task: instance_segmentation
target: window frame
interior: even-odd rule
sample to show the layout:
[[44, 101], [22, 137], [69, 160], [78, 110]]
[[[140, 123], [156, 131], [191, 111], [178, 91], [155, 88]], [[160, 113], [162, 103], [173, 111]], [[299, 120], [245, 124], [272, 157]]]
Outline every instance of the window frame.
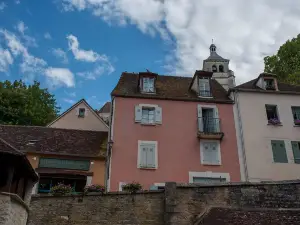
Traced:
[[[155, 78], [153, 77], [142, 77], [141, 80], [142, 85], [141, 92], [144, 93], [155, 93]], [[147, 88], [148, 88], [146, 91], [145, 89], [145, 85], [143, 84], [147, 83], [144, 81], [148, 80]], [[153, 89], [151, 92], [150, 87], [149, 89], [151, 82], [152, 83], [152, 87]]]
[[[150, 141], [138, 140], [138, 151], [137, 164], [137, 168], [142, 169], [151, 169], [149, 170], [157, 169], [158, 167], [158, 142], [156, 141]], [[155, 166], [153, 167], [141, 166], [141, 159], [142, 151], [141, 146], [144, 145], [154, 145], [154, 160]]]
[[[198, 96], [202, 98], [213, 98], [211, 88], [211, 84], [210, 80], [212, 80], [208, 77], [199, 77], [198, 80]], [[201, 90], [200, 85], [201, 81], [204, 81], [202, 80], [207, 80], [208, 85], [208, 89], [204, 84], [205, 88], [204, 89], [206, 90]], [[206, 93], [207, 91], [208, 95], [203, 95], [200, 93], [204, 93], [202, 92]]]
[[[275, 79], [273, 78], [264, 78], [263, 81], [263, 85], [265, 90], [276, 90], [275, 81]], [[272, 85], [267, 86], [269, 85], [267, 85], [270, 80]]]
[[195, 177], [212, 178], [225, 178], [226, 180], [226, 182], [230, 182], [230, 174], [228, 173], [221, 173], [209, 171], [203, 172], [197, 172], [189, 171], [189, 183], [193, 184], [193, 180]]
[[294, 115], [294, 110], [297, 109], [298, 109], [300, 113], [300, 107], [300, 106], [291, 106], [292, 116], [294, 124], [295, 125], [297, 125], [299, 126], [298, 122], [297, 124], [295, 122], [296, 120], [300, 120], [300, 114], [299, 115], [299, 119], [296, 118], [295, 120]]
[[[80, 118], [84, 118], [86, 114], [86, 108], [79, 108], [78, 111], [78, 117]], [[81, 115], [81, 110], [83, 110], [83, 115]]]
[[281, 124], [280, 115], [279, 117], [279, 112], [278, 105], [272, 104], [265, 104], [265, 111], [267, 119], [267, 121], [271, 120], [268, 118], [267, 107], [270, 106], [275, 107], [277, 118], [280, 122]]
[[[220, 145], [221, 145], [219, 140], [201, 140], [200, 143], [200, 163], [203, 165], [213, 165], [218, 166], [222, 165], [221, 149]], [[206, 143], [216, 143], [217, 145], [217, 149], [219, 162], [215, 162], [211, 163], [204, 162], [204, 153], [205, 155], [204, 150], [205, 152], [204, 145]]]
[[[150, 125], [156, 124], [156, 107], [154, 106], [141, 106], [142, 113], [141, 124]], [[148, 110], [148, 118], [148, 122], [145, 122], [143, 119], [143, 112], [144, 110]], [[150, 114], [149, 113], [151, 111], [153, 111], [153, 118], [152, 122], [150, 122], [149, 117]]]

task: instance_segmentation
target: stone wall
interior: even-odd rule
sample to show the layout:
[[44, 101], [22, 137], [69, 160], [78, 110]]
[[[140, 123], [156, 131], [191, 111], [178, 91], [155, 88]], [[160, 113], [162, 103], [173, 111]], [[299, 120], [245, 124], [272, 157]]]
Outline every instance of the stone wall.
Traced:
[[183, 185], [174, 183], [166, 183], [165, 191], [147, 192], [134, 195], [119, 193], [113, 193], [102, 196], [66, 197], [32, 197], [31, 210], [28, 225], [44, 225], [57, 224], [64, 225], [68, 224], [77, 225], [94, 225], [98, 224], [109, 225], [115, 225], [119, 224], [130, 225], [181, 225], [200, 224], [198, 219], [212, 208], [218, 208], [222, 207], [226, 208], [247, 210], [248, 209], [272, 210], [275, 218], [277, 214], [274, 210], [282, 211], [283, 208], [294, 212], [300, 208], [300, 181], [292, 181], [290, 182], [263, 183], [249, 184], [251, 183], [232, 184], [225, 184], [214, 186]]
[[98, 195], [79, 197], [50, 197], [46, 196], [40, 197], [33, 197], [30, 208], [31, 211], [28, 223], [30, 225], [48, 225], [52, 224], [67, 225], [94, 225], [98, 224], [105, 225], [115, 225], [119, 224], [138, 225], [164, 225], [163, 213], [164, 201], [164, 192], [156, 192], [140, 193], [135, 195], [125, 194], [108, 194], [103, 196]]
[[0, 225], [26, 225], [29, 210], [28, 207], [22, 199], [16, 195], [15, 194], [5, 193], [1, 192], [3, 193], [0, 193]]

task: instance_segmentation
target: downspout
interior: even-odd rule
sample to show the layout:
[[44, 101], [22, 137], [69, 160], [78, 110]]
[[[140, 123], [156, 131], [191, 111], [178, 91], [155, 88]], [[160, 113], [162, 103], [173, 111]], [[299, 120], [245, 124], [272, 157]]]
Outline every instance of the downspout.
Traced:
[[245, 150], [244, 136], [243, 133], [242, 121], [241, 117], [239, 101], [238, 95], [238, 91], [234, 91], [234, 97], [235, 103], [237, 107], [238, 125], [240, 137], [241, 145], [242, 155], [244, 167], [245, 180], [248, 182], [249, 180], [248, 170], [247, 166], [247, 162]]
[[[110, 177], [110, 165], [111, 161], [110, 157], [111, 157], [112, 146], [107, 143], [106, 159], [105, 162], [105, 187], [106, 191], [109, 191], [108, 184], [109, 186], [108, 181]], [[114, 97], [111, 98], [110, 115], [109, 125], [108, 142], [111, 141], [112, 141], [112, 130], [113, 122], [114, 104]]]

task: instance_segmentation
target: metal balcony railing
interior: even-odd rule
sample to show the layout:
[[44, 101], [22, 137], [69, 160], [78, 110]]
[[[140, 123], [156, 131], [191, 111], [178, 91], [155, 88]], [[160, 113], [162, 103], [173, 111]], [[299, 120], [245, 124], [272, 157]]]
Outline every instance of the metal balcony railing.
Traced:
[[209, 133], [219, 133], [220, 131], [220, 119], [218, 118], [203, 117], [199, 117], [198, 120], [198, 128], [200, 132]]

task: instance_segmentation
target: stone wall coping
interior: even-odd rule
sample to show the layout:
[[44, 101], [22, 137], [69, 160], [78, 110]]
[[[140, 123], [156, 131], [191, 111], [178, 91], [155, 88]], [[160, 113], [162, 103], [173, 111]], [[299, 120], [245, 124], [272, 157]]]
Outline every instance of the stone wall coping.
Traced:
[[13, 201], [20, 205], [26, 209], [26, 210], [28, 214], [30, 210], [28, 205], [16, 194], [5, 192], [0, 192], [0, 196], [1, 195], [9, 196], [11, 200], [12, 201]]
[[146, 190], [144, 191], [139, 191], [134, 194], [129, 193], [124, 191], [125, 192], [110, 192], [102, 194], [103, 193], [94, 192], [88, 193], [85, 195], [83, 195], [83, 193], [70, 194], [61, 196], [55, 196], [48, 194], [36, 194], [32, 195], [32, 198], [59, 198], [72, 197], [76, 197], [99, 196], [110, 196], [127, 195], [134, 195], [149, 194], [158, 193], [162, 193], [165, 191], [163, 190]]
[[225, 187], [244, 186], [258, 186], [273, 185], [277, 185], [296, 184], [300, 184], [300, 180], [287, 180], [283, 181], [270, 181], [252, 182], [231, 182], [216, 184], [192, 184], [182, 183], [178, 183], [175, 185], [179, 188], [189, 188], [214, 187]]

